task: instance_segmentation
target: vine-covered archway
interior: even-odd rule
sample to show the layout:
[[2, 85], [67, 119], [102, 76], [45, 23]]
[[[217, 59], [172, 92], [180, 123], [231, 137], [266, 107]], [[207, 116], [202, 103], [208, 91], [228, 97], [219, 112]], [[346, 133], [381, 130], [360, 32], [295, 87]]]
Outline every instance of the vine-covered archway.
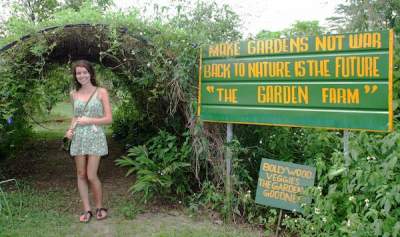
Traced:
[[[111, 27], [103, 24], [73, 24], [60, 27], [51, 27], [23, 37], [18, 41], [11, 43], [0, 49], [1, 57], [1, 86], [0, 93], [2, 123], [0, 127], [0, 133], [3, 146], [7, 146], [7, 135], [11, 129], [23, 131], [29, 123], [32, 114], [41, 109], [41, 95], [62, 93], [62, 88], [41, 86], [46, 80], [46, 72], [52, 69], [54, 65], [64, 65], [78, 59], [86, 59], [101, 66], [112, 70], [116, 76], [117, 80], [111, 82], [115, 88], [119, 88], [125, 93], [129, 93], [136, 108], [142, 115], [141, 121], [135, 125], [150, 133], [162, 128], [177, 134], [181, 134], [191, 116], [188, 94], [186, 90], [190, 90], [190, 86], [193, 82], [188, 81], [177, 69], [176, 59], [177, 55], [168, 47], [160, 47], [160, 41], [152, 42], [151, 38], [160, 37], [160, 33], [155, 31], [151, 37], [144, 37], [142, 32], [131, 32], [126, 28]], [[63, 82], [64, 86], [70, 84], [70, 82]], [[10, 117], [14, 121], [10, 127]]]

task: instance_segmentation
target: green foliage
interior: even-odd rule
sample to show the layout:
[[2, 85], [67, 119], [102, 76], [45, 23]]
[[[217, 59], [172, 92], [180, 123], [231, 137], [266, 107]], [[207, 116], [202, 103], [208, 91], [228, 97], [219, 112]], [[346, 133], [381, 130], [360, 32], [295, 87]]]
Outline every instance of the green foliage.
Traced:
[[[233, 192], [231, 198], [231, 211], [225, 202], [226, 196], [224, 192], [224, 188], [208, 181], [202, 183], [200, 191], [189, 198], [189, 207], [194, 213], [201, 208], [210, 208], [221, 213], [226, 214], [232, 213], [232, 219], [239, 222], [244, 220], [247, 222], [266, 226], [266, 228], [274, 228], [274, 224], [276, 219], [276, 214], [275, 210], [267, 207], [263, 207], [255, 203], [255, 196], [257, 187], [257, 183], [261, 160], [262, 158], [266, 158], [280, 160], [307, 165], [324, 167], [324, 161], [330, 159], [331, 154], [341, 149], [341, 133], [337, 132], [329, 132], [324, 130], [259, 126], [241, 125], [234, 128], [235, 134], [237, 139], [229, 145], [233, 152], [232, 163], [232, 178]], [[322, 170], [317, 170], [320, 175]]]
[[[399, 175], [400, 169], [398, 158], [400, 139], [400, 134], [396, 132], [388, 134], [352, 133], [350, 148], [351, 163], [346, 166], [341, 144], [342, 133], [311, 129], [283, 128], [273, 128], [254, 126], [237, 126], [234, 131], [241, 143], [235, 141], [230, 145], [236, 155], [233, 159], [233, 178], [234, 192], [232, 198], [232, 208], [234, 220], [244, 219], [248, 222], [264, 225], [268, 228], [273, 228], [276, 215], [270, 208], [262, 208], [254, 203], [255, 194], [259, 168], [261, 158], [269, 158], [316, 166], [317, 174], [315, 187], [309, 189], [308, 194], [312, 199], [312, 203], [304, 206], [305, 212], [304, 217], [297, 214], [285, 215], [284, 224], [286, 233], [297, 234], [301, 236], [398, 236], [400, 197]], [[189, 206], [195, 212], [201, 207], [210, 208], [225, 213], [223, 190], [208, 183], [203, 183], [203, 188], [190, 199]]]
[[256, 34], [256, 39], [273, 39], [280, 38], [282, 33], [281, 31], [275, 31], [263, 30]]
[[1, 73], [0, 74], [0, 108], [1, 106], [0, 115], [0, 158], [4, 158], [8, 156], [12, 156], [15, 152], [19, 150], [26, 138], [30, 135], [31, 129], [27, 121], [26, 113], [22, 105], [21, 100], [27, 96], [24, 92], [26, 84], [22, 83], [19, 84], [15, 79], [14, 81], [9, 71], [4, 68], [0, 68]]
[[[12, 19], [22, 19], [35, 24], [45, 21], [54, 16], [52, 15], [62, 9], [70, 9], [76, 11], [78, 11], [85, 6], [89, 5], [95, 7], [104, 11], [113, 4], [113, 0], [68, 0], [64, 1], [56, 0], [4, 0], [2, 7], [9, 10], [14, 13]], [[10, 21], [6, 21], [7, 23]]]
[[171, 200], [184, 197], [190, 190], [190, 162], [189, 158], [191, 153], [191, 147], [189, 141], [189, 134], [187, 133], [182, 137], [183, 141], [179, 142], [178, 138], [166, 132], [161, 130], [157, 136], [149, 140], [145, 145], [141, 145], [130, 148], [127, 155], [116, 161], [116, 164], [128, 168], [127, 175], [136, 174], [136, 179], [135, 183], [130, 190], [134, 193], [142, 193], [144, 202], [148, 201], [152, 198], [156, 196]]
[[301, 164], [315, 166], [315, 161], [320, 159], [324, 160], [329, 158], [333, 152], [340, 148], [340, 133], [330, 132], [322, 130], [299, 128], [269, 127], [259, 126], [243, 126], [235, 127], [235, 133], [237, 137], [238, 141], [232, 144], [236, 155], [233, 160], [233, 180], [235, 193], [233, 204], [233, 208], [235, 215], [247, 220], [248, 222], [262, 224], [272, 227], [273, 221], [269, 216], [265, 214], [268, 208], [262, 208], [254, 203], [260, 164], [262, 158], [274, 159]]
[[53, 65], [53, 67], [46, 70], [42, 80], [38, 83], [37, 88], [39, 94], [38, 97], [41, 100], [37, 103], [45, 108], [39, 108], [40, 113], [46, 111], [48, 115], [53, 108], [55, 104], [67, 99], [69, 102], [69, 96], [68, 92], [70, 91], [71, 79], [69, 68], [59, 65]]
[[[19, 215], [21, 211], [22, 205], [22, 201], [20, 196], [18, 202], [15, 202], [15, 200], [10, 200], [10, 195], [5, 191], [1, 188], [5, 186], [10, 183], [16, 184], [15, 185], [18, 190], [19, 186], [15, 179], [11, 179], [9, 180], [1, 181], [0, 184], [0, 216], [8, 218], [13, 225], [14, 221], [14, 217]], [[19, 201], [19, 206], [18, 204]]]
[[[31, 135], [32, 124], [37, 122], [34, 118], [36, 114], [48, 114], [55, 104], [65, 98], [69, 87], [69, 78], [65, 80], [65, 73], [61, 67], [54, 67], [45, 72], [38, 70], [34, 70], [34, 75], [40, 73], [41, 79], [32, 80], [27, 73], [23, 73], [16, 72], [14, 77], [10, 72], [13, 71], [13, 67], [4, 66], [0, 75], [0, 83], [1, 87], [0, 92], [0, 99], [2, 107], [0, 114], [0, 153], [3, 157], [12, 156], [24, 143]], [[31, 52], [39, 53], [42, 47], [31, 47]], [[10, 118], [12, 122], [10, 124]]]
[[113, 138], [125, 144], [126, 149], [129, 149], [130, 147], [145, 143], [158, 132], [149, 124], [151, 122], [145, 116], [141, 115], [134, 105], [133, 99], [129, 96], [125, 94], [126, 95], [120, 95], [118, 103], [117, 108], [113, 113], [113, 122], [112, 124]]
[[70, 8], [76, 11], [79, 11], [85, 3], [88, 4], [99, 7], [101, 9], [105, 10], [112, 5], [113, 5], [113, 0], [65, 0], [63, 5], [62, 3], [62, 7], [65, 8]]
[[[351, 139], [351, 162], [348, 167], [344, 163], [341, 141], [342, 133], [310, 129], [253, 126], [242, 125], [235, 128], [236, 141], [229, 145], [234, 151], [232, 184], [233, 182], [232, 210], [227, 210], [221, 179], [212, 179], [221, 175], [224, 164], [210, 154], [222, 148], [206, 153], [209, 144], [201, 130], [205, 128], [199, 125], [193, 128], [192, 138], [197, 149], [196, 154], [202, 153], [201, 159], [192, 166], [189, 160], [192, 150], [188, 133], [181, 137], [186, 122], [191, 121], [192, 112], [191, 103], [195, 97], [197, 70], [198, 47], [212, 42], [238, 40], [241, 36], [237, 28], [240, 22], [238, 16], [225, 6], [220, 8], [214, 3], [199, 2], [189, 9], [187, 1], [180, 1], [166, 8], [160, 7], [156, 18], [144, 22], [138, 10], [127, 12], [105, 12], [96, 5], [78, 2], [78, 7], [58, 10], [48, 18], [34, 24], [24, 18], [12, 17], [3, 25], [1, 32], [5, 37], [0, 40], [0, 45], [4, 45], [24, 35], [47, 27], [78, 23], [105, 24], [110, 26], [108, 30], [98, 32], [91, 40], [101, 39], [110, 47], [100, 48], [97, 71], [101, 71], [103, 59], [109, 57], [117, 62], [116, 70], [104, 72], [104, 81], [118, 102], [118, 107], [114, 114], [113, 130], [116, 136], [127, 144], [128, 154], [116, 162], [128, 168], [128, 174], [136, 174], [136, 181], [130, 190], [136, 193], [142, 193], [145, 202], [156, 196], [182, 200], [194, 188], [191, 183], [193, 172], [200, 183], [199, 190], [188, 198], [190, 208], [194, 212], [204, 207], [225, 213], [232, 213], [235, 221], [239, 219], [271, 228], [277, 215], [275, 210], [257, 205], [254, 201], [260, 162], [262, 158], [267, 158], [317, 166], [316, 188], [308, 190], [313, 202], [305, 207], [305, 216], [291, 215], [285, 218], [286, 231], [301, 236], [398, 236], [400, 227], [399, 200], [399, 133], [383, 134], [354, 133]], [[67, 74], [67, 68], [52, 61], [49, 56], [57, 46], [57, 40], [51, 41], [39, 34], [32, 34], [32, 38], [22, 42], [2, 56], [0, 63], [0, 152], [7, 153], [29, 134], [30, 115], [47, 112], [56, 102], [65, 98], [71, 78]], [[351, 1], [340, 25], [345, 31], [372, 30], [390, 27], [399, 30], [397, 1]], [[276, 32], [262, 31], [256, 38], [264, 39], [286, 36], [319, 34], [327, 31], [314, 22], [296, 22], [291, 28]], [[131, 44], [126, 35], [120, 35], [120, 27], [124, 27], [138, 40], [150, 42], [143, 47]], [[395, 50], [394, 91], [399, 91], [399, 51]], [[123, 213], [130, 219], [136, 214], [129, 212], [129, 206]], [[56, 36], [62, 38], [62, 31], [54, 31]], [[151, 138], [161, 128], [166, 130]], [[14, 123], [7, 123], [11, 116]], [[396, 99], [395, 107], [400, 103]], [[137, 146], [149, 140], [145, 145]]]
[[18, 113], [13, 114], [16, 117], [8, 117], [13, 120], [13, 124], [8, 124], [6, 119], [2, 120], [3, 123], [0, 129], [0, 133], [3, 135], [0, 138], [0, 159], [3, 159], [7, 157], [15, 157], [16, 152], [20, 151], [26, 141], [26, 139], [32, 135], [31, 127], [24, 120], [18, 119]]
[[324, 27], [320, 26], [318, 21], [296, 21], [290, 28], [283, 30], [283, 32], [286, 37], [301, 36], [318, 35], [322, 34], [327, 31]]
[[238, 140], [234, 140], [229, 146], [233, 153], [232, 162], [232, 172], [231, 179], [233, 190], [230, 200], [230, 204], [226, 203], [227, 198], [224, 187], [208, 181], [202, 182], [200, 191], [189, 198], [189, 207], [192, 212], [196, 212], [201, 208], [211, 209], [220, 212], [226, 217], [231, 219], [228, 215], [232, 215], [234, 222], [238, 219], [245, 220], [251, 223], [266, 224], [266, 215], [265, 208], [261, 208], [255, 204], [254, 200], [258, 176], [258, 171], [261, 159], [260, 154], [268, 154], [266, 150], [258, 146], [260, 138], [252, 132], [256, 131], [253, 126], [241, 126], [234, 129], [237, 137], [246, 136], [245, 142], [250, 142], [255, 138], [255, 146], [244, 147]]
[[[80, 8], [63, 7], [57, 8], [51, 16], [34, 24], [22, 17], [14, 16], [7, 20], [1, 27], [5, 37], [0, 39], [0, 45], [4, 45], [28, 33], [32, 36], [2, 54], [0, 99], [2, 108], [2, 125], [6, 125], [6, 118], [17, 115], [15, 109], [19, 108], [20, 119], [29, 126], [32, 115], [50, 111], [54, 104], [65, 98], [69, 90], [67, 84], [71, 82], [71, 77], [64, 66], [52, 54], [62, 46], [65, 35], [62, 28], [43, 34], [34, 33], [44, 28], [82, 23], [109, 25], [106, 29], [98, 26], [96, 35], [81, 40], [95, 41], [108, 46], [99, 48], [98, 58], [92, 59], [102, 65], [103, 61], [111, 59], [117, 64], [112, 68], [114, 75], [104, 80], [108, 88], [114, 88], [113, 95], [116, 96], [117, 89], [126, 94], [128, 99], [134, 103], [135, 109], [140, 116], [131, 118], [132, 114], [126, 101], [117, 112], [115, 128], [118, 128], [117, 135], [129, 145], [139, 144], [151, 137], [160, 127], [176, 134], [182, 133], [187, 120], [191, 118], [190, 105], [189, 103], [194, 97], [197, 74], [197, 64], [198, 46], [213, 40], [223, 40], [226, 36], [232, 39], [240, 37], [236, 29], [239, 22], [237, 15], [227, 7], [220, 8], [215, 4], [198, 3], [197, 7], [182, 11], [179, 16], [170, 15], [167, 21], [162, 22], [158, 19], [143, 21], [138, 11], [120, 12], [105, 11], [98, 6], [107, 6], [113, 1], [102, 1], [90, 2], [74, 1]], [[129, 34], [120, 34], [121, 27], [128, 30]], [[211, 18], [203, 18], [205, 12], [211, 13]], [[0, 126], [0, 137], [5, 138], [3, 130]], [[182, 2], [178, 4], [189, 4], [189, 2]], [[136, 136], [135, 130], [139, 131]]]
[[144, 212], [144, 207], [137, 202], [133, 202], [132, 200], [122, 202], [119, 208], [118, 212], [123, 215], [125, 219], [130, 220], [131, 220], [135, 219], [137, 215]]
[[335, 31], [342, 32], [351, 31], [371, 31], [379, 29], [385, 29], [394, 28], [398, 33], [400, 29], [400, 1], [397, 0], [391, 1], [371, 0], [365, 1], [358, 0], [356, 1], [350, 1], [340, 4], [336, 8], [336, 16], [330, 17], [329, 19], [331, 24], [330, 28]]
[[[74, 217], [65, 211], [68, 206], [69, 201], [65, 192], [55, 189], [50, 192], [42, 192], [35, 190], [27, 184], [18, 183], [17, 187], [12, 186], [9, 184], [3, 184], [0, 194], [0, 232], [1, 236], [26, 236], [30, 235], [37, 236], [64, 236], [68, 234], [70, 230], [59, 228], [66, 225], [64, 223], [72, 223]], [[4, 197], [7, 201], [7, 206], [3, 205]]]
[[[201, 38], [206, 40], [209, 42], [220, 42], [233, 41], [237, 40], [241, 37], [241, 33], [237, 29], [240, 23], [239, 15], [232, 11], [228, 5], [218, 6], [216, 2], [207, 3], [202, 1], [190, 2], [192, 1], [182, 1], [176, 6], [176, 10], [180, 13], [171, 19], [171, 24], [173, 28], [183, 29], [195, 38]], [[160, 17], [164, 17], [162, 14]]]
[[12, 12], [16, 15], [22, 18], [30, 21], [34, 23], [42, 21], [46, 19], [52, 15], [59, 5], [58, 1], [56, 0], [6, 0], [8, 4], [12, 6]]
[[305, 217], [295, 218], [287, 218], [286, 225], [292, 232], [300, 232], [304, 236], [392, 236], [398, 236], [398, 229], [400, 217], [400, 194], [399, 177], [400, 167], [398, 161], [400, 134], [396, 132], [386, 135], [362, 133], [353, 134], [350, 149], [351, 162], [347, 168], [345, 164], [342, 152], [335, 152], [330, 160], [317, 159], [318, 187], [310, 190], [310, 194], [313, 198], [313, 203], [305, 208], [306, 212]]
[[200, 208], [204, 208], [211, 209], [217, 211], [222, 211], [224, 202], [224, 194], [221, 190], [220, 191], [221, 187], [216, 187], [213, 183], [209, 181], [206, 181], [201, 184], [201, 188], [199, 192], [195, 193], [191, 196], [189, 198], [189, 207], [190, 211], [194, 214], [198, 213], [198, 212]]
[[257, 32], [256, 38], [259, 39], [272, 39], [284, 37], [296, 37], [305, 36], [318, 35], [322, 34], [326, 32], [326, 30], [324, 27], [320, 26], [318, 21], [296, 21], [295, 23], [291, 25], [291, 27], [284, 29], [281, 31], [273, 31], [263, 30], [258, 33]]

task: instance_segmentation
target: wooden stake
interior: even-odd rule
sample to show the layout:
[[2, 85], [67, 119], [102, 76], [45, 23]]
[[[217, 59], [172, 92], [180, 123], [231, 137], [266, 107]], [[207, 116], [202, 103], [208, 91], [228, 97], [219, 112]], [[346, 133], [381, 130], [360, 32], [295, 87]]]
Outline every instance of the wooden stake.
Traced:
[[281, 208], [280, 210], [278, 220], [277, 226], [276, 228], [275, 237], [279, 237], [279, 233], [281, 222], [283, 212]]

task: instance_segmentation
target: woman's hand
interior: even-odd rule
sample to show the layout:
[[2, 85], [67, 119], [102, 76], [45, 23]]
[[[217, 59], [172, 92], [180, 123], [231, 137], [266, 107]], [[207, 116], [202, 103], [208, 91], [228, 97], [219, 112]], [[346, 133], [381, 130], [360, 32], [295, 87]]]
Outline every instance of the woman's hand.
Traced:
[[88, 117], [82, 116], [84, 117], [78, 117], [76, 121], [77, 124], [80, 125], [88, 125], [93, 124], [92, 119]]
[[68, 129], [65, 135], [65, 137], [69, 138], [67, 139], [72, 139], [74, 133], [73, 129]]

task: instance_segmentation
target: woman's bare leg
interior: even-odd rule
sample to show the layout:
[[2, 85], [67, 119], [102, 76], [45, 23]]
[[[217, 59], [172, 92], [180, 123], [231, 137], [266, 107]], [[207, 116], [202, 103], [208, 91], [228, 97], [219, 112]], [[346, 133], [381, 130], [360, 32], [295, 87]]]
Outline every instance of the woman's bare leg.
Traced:
[[88, 186], [87, 165], [87, 158], [84, 156], [75, 156], [75, 160], [77, 172], [77, 180], [78, 188], [83, 205], [84, 212], [85, 211], [89, 211], [91, 210], [90, 206], [88, 190]]
[[[102, 198], [102, 185], [100, 180], [97, 175], [100, 161], [101, 157], [97, 156], [89, 155], [88, 158], [87, 173], [89, 182], [90, 182], [96, 208], [101, 208], [103, 207]], [[102, 210], [102, 217], [106, 216], [106, 212]]]

